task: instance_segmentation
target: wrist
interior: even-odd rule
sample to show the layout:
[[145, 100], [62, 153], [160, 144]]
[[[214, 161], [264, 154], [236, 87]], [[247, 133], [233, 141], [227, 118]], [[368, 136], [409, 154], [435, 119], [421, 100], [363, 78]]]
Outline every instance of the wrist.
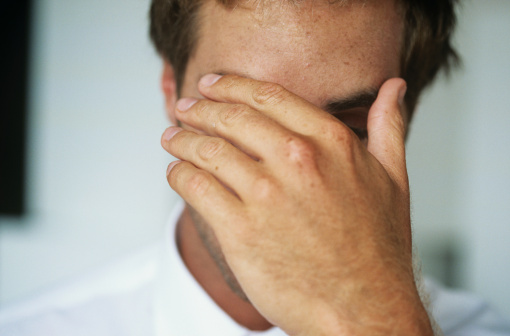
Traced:
[[312, 314], [308, 315], [309, 326], [304, 331], [296, 334], [299, 335], [374, 335], [425, 335], [430, 336], [434, 335], [432, 324], [415, 286], [408, 289], [391, 287], [379, 292], [375, 295], [371, 295], [366, 292], [356, 298], [350, 295], [350, 300], [344, 300], [335, 298], [329, 303], [315, 304]]

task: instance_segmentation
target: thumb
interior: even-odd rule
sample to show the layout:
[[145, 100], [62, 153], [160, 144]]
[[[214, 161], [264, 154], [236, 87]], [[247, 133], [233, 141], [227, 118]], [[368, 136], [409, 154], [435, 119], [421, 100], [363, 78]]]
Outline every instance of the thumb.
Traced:
[[370, 109], [367, 122], [368, 138], [368, 144], [367, 149], [383, 166], [392, 179], [402, 188], [407, 189], [408, 182], [405, 159], [405, 144], [406, 122], [404, 117], [405, 109], [403, 100], [407, 87], [405, 81], [399, 78], [393, 78], [386, 81], [380, 89], [376, 100]]

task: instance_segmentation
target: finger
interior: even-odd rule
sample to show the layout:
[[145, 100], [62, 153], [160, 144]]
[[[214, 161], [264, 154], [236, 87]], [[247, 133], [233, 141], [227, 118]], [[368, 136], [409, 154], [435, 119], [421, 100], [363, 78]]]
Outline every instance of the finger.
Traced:
[[276, 148], [279, 144], [284, 143], [288, 138], [293, 133], [270, 118], [246, 105], [215, 102], [207, 99], [197, 101], [192, 105], [189, 104], [189, 98], [184, 98], [178, 102], [176, 112], [178, 119], [184, 123], [209, 135], [220, 137], [226, 139], [241, 150], [250, 156], [265, 162], [269, 159], [280, 154]]
[[324, 121], [330, 122], [334, 118], [329, 114], [302, 98], [292, 93], [279, 84], [258, 81], [256, 80], [233, 75], [220, 76], [215, 74], [210, 74], [203, 77], [199, 83], [199, 89], [202, 95], [212, 100], [238, 104], [245, 104], [259, 111], [288, 129], [304, 135], [314, 135]]
[[405, 159], [405, 140], [406, 126], [404, 117], [405, 109], [403, 105], [403, 99], [406, 89], [406, 84], [404, 80], [397, 78], [393, 78], [385, 82], [381, 88], [376, 100], [370, 109], [367, 122], [368, 136], [368, 143], [367, 148], [385, 168], [388, 174], [403, 188], [407, 188], [407, 175]]
[[221, 230], [222, 226], [215, 225], [215, 223], [227, 223], [227, 219], [238, 213], [242, 210], [242, 204], [240, 200], [227, 190], [209, 173], [196, 167], [191, 163], [183, 161], [178, 161], [170, 164], [167, 171], [167, 180], [172, 189], [178, 193], [181, 197], [204, 217], [208, 219], [208, 223], [212, 226], [214, 231]]
[[200, 135], [190, 131], [186, 131], [175, 127], [169, 127], [162, 136], [162, 145], [170, 154], [179, 159], [190, 162], [195, 166], [208, 172], [214, 176], [243, 199], [250, 194], [250, 189], [248, 189], [252, 181], [262, 174], [260, 163], [254, 160], [222, 138]]

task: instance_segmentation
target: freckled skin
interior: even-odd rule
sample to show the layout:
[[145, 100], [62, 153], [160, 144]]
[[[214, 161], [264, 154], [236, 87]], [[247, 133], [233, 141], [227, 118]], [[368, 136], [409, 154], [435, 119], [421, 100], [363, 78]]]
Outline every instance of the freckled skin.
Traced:
[[311, 2], [307, 1], [298, 7], [283, 4], [271, 10], [270, 15], [264, 15], [264, 10], [254, 11], [242, 8], [227, 10], [210, 1], [206, 2], [202, 12], [201, 36], [197, 49], [188, 66], [183, 87], [183, 96], [200, 96], [197, 90], [196, 84], [200, 76], [212, 71], [221, 71], [239, 73], [256, 79], [279, 83], [292, 92], [319, 106], [327, 98], [334, 96], [344, 96], [358, 88], [370, 86], [379, 87], [385, 79], [398, 76], [400, 71], [400, 58], [395, 56], [400, 54], [402, 30], [400, 17], [392, 1], [374, 1], [354, 2], [346, 7], [331, 6], [320, 1]]

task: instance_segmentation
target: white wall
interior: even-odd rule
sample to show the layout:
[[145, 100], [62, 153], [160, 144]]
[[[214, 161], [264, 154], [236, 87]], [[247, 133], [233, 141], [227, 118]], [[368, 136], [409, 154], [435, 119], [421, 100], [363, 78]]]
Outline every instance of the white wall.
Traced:
[[[159, 146], [159, 138], [166, 125], [158, 82], [160, 64], [147, 39], [147, 0], [65, 0], [37, 0], [36, 5], [36, 20], [34, 41], [29, 160], [29, 215], [22, 219], [0, 217], [0, 303], [22, 297], [67, 277], [79, 274], [157, 239], [175, 197], [168, 187], [164, 176], [166, 165], [171, 159]], [[510, 74], [510, 40], [506, 37], [510, 31], [510, 2], [506, 0], [467, 1], [461, 13], [458, 46], [464, 58], [464, 71], [454, 75], [451, 82], [442, 82], [426, 95], [415, 119], [408, 147], [409, 169], [411, 179], [416, 243], [424, 259], [424, 268], [440, 275], [444, 262], [433, 253], [451, 248], [459, 255], [456, 277], [459, 284], [488, 298], [510, 317], [510, 266], [507, 260], [510, 255], [510, 193], [510, 131], [510, 109], [506, 103]]]
[[168, 124], [165, 116], [159, 86], [160, 63], [148, 40], [147, 18], [148, 0], [36, 0], [35, 7], [34, 47], [32, 65], [30, 138], [28, 154], [29, 170], [29, 215], [21, 220], [2, 217], [0, 249], [0, 300], [9, 300], [28, 294], [60, 279], [78, 274], [143, 245], [147, 245], [160, 235], [170, 207], [176, 198], [166, 184], [165, 173], [170, 157], [160, 146], [160, 136]]
[[459, 215], [469, 230], [467, 243], [471, 246], [467, 286], [483, 293], [505, 308], [510, 316], [510, 290], [508, 286], [510, 279], [510, 151], [510, 106], [508, 102], [510, 87], [510, 38], [510, 2], [504, 0], [492, 1], [479, 12], [470, 12], [469, 38], [465, 38], [464, 43], [471, 46], [470, 54], [466, 56], [466, 68], [470, 67], [464, 79], [472, 85], [466, 93], [466, 108], [469, 108], [469, 114], [466, 118], [466, 125], [461, 134], [461, 141], [466, 144], [462, 148], [462, 161], [465, 168], [461, 175], [461, 182], [460, 194], [465, 196], [461, 200]]
[[450, 245], [458, 257], [460, 263], [455, 271], [458, 284], [487, 298], [510, 317], [510, 261], [510, 144], [510, 106], [507, 102], [510, 89], [510, 38], [510, 2], [506, 0], [472, 1], [466, 0], [461, 10], [460, 24], [456, 43], [464, 61], [463, 70], [453, 76], [452, 81], [443, 81], [426, 95], [416, 119], [408, 146], [409, 168], [413, 194], [413, 206], [416, 242], [422, 253], [430, 257], [423, 261], [432, 263], [424, 265], [425, 269], [434, 267], [430, 255]]

